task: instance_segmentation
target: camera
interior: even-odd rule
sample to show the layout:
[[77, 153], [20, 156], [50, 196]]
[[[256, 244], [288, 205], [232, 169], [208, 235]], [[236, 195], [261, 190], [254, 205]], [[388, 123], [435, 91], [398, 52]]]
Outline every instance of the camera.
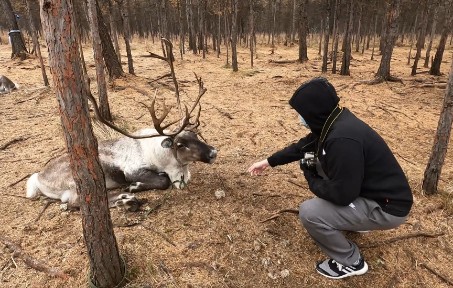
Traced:
[[311, 171], [315, 172], [316, 170], [316, 166], [317, 160], [314, 155], [314, 152], [307, 152], [304, 154], [304, 158], [300, 160], [300, 164], [301, 168], [303, 167]]

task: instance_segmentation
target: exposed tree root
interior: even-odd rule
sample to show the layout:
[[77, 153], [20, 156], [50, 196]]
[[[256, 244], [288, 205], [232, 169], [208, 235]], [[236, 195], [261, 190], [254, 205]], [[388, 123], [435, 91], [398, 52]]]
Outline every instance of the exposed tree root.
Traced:
[[7, 247], [11, 250], [13, 254], [12, 256], [17, 258], [21, 258], [26, 265], [38, 271], [46, 273], [51, 276], [66, 279], [70, 276], [63, 272], [62, 272], [55, 268], [49, 267], [42, 262], [33, 258], [22, 251], [20, 244], [17, 244], [11, 240], [3, 236], [0, 236], [0, 241]]

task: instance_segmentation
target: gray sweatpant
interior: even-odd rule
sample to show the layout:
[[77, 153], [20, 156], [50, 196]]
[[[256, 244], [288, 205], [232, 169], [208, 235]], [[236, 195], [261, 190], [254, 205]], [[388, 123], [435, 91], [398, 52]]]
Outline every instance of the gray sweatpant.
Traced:
[[399, 217], [391, 215], [383, 211], [375, 201], [360, 197], [355, 200], [348, 206], [339, 206], [317, 197], [301, 203], [299, 211], [299, 217], [307, 231], [324, 253], [339, 263], [348, 266], [350, 266], [360, 258], [360, 254], [359, 249], [356, 244], [345, 237], [342, 231], [357, 231], [380, 230], [392, 229], [404, 223], [407, 217]]

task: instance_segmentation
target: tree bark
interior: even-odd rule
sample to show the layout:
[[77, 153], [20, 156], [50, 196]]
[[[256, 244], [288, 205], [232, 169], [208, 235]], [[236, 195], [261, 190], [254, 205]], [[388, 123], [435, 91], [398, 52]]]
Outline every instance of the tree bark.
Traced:
[[448, 8], [447, 9], [444, 22], [440, 40], [438, 45], [434, 59], [430, 69], [429, 74], [432, 75], [440, 76], [441, 74], [440, 68], [442, 61], [444, 51], [448, 35], [451, 29], [451, 25], [453, 24], [453, 15], [451, 15], [452, 10], [450, 5], [447, 4], [452, 2], [451, 1], [447, 1], [446, 3]]
[[232, 0], [232, 33], [231, 37], [232, 63], [232, 67], [234, 72], [238, 72], [237, 48], [237, 39], [238, 31], [237, 24], [238, 4], [238, 0]]
[[438, 1], [435, 3], [435, 7], [433, 7], [434, 11], [433, 12], [431, 23], [431, 30], [429, 38], [429, 42], [426, 51], [425, 56], [424, 67], [427, 68], [429, 67], [430, 52], [431, 52], [433, 40], [434, 39], [437, 21], [438, 9], [439, 2]]
[[346, 30], [343, 43], [344, 47], [342, 62], [341, 68], [340, 71], [340, 75], [350, 75], [349, 66], [350, 66], [351, 54], [351, 39], [353, 20], [353, 0], [349, 0], [348, 3], [348, 12], [349, 18], [348, 22], [346, 26]]
[[254, 38], [255, 32], [254, 13], [254, 4], [255, 0], [250, 0], [250, 58], [251, 68], [253, 68], [254, 52]]
[[333, 37], [334, 37], [333, 41], [332, 54], [332, 74], [336, 74], [337, 70], [337, 58], [338, 52], [339, 32], [339, 18], [340, 10], [339, 12], [341, 1], [339, 0], [335, 0], [334, 15], [334, 33]]
[[307, 40], [306, 42], [308, 28], [307, 25], [307, 20], [308, 16], [307, 14], [308, 4], [308, 0], [304, 0], [306, 1], [300, 1], [298, 9], [299, 11], [299, 27], [298, 31], [299, 43], [299, 56], [298, 61], [301, 63], [308, 61], [307, 44]]
[[453, 117], [453, 56], [452, 58], [449, 79], [439, 120], [436, 134], [431, 154], [427, 166], [425, 170], [422, 188], [428, 194], [433, 194], [437, 192], [438, 183], [441, 173], [447, 151], [449, 141], [452, 127]]
[[186, 0], [187, 18], [189, 30], [189, 48], [193, 50], [193, 54], [197, 54], [196, 35], [194, 20], [193, 13], [193, 5], [192, 0]]
[[322, 64], [322, 72], [325, 73], [327, 72], [327, 60], [328, 54], [329, 42], [330, 30], [329, 32], [330, 26], [330, 0], [327, 0], [327, 6], [326, 17], [324, 41], [323, 49]]
[[[115, 25], [114, 17], [115, 13], [113, 12], [115, 11], [114, 8], [112, 1], [113, 0], [108, 0], [109, 10], [110, 15], [109, 16], [109, 23], [111, 32], [111, 36], [113, 40], [116, 54], [118, 59], [118, 61], [120, 64], [121, 66], [121, 53], [119, 45], [118, 36], [118, 31], [116, 23]], [[121, 69], [123, 72], [122, 68]]]
[[9, 35], [12, 47], [12, 51], [11, 58], [15, 58], [17, 57], [24, 61], [27, 57], [27, 50], [25, 44], [23, 40], [22, 34], [19, 29], [16, 18], [16, 14], [15, 14], [12, 6], [10, 0], [0, 0], [4, 12], [2, 13], [7, 20], [8, 21], [9, 29], [10, 30], [8, 34]]
[[363, 6], [364, 4], [359, 3], [358, 5], [360, 8], [359, 13], [357, 16], [359, 20], [358, 19], [358, 24], [355, 42], [356, 42], [355, 45], [356, 47], [355, 52], [359, 52], [360, 43], [361, 35], [361, 28], [363, 13]]
[[34, 45], [36, 48], [36, 52], [40, 62], [41, 69], [43, 80], [45, 86], [49, 86], [49, 83], [48, 78], [46, 72], [45, 65], [42, 56], [36, 30], [36, 26], [33, 20], [33, 18], [31, 12], [31, 5], [30, 0], [26, 1], [30, 25], [32, 37]]
[[415, 76], [418, 65], [418, 62], [421, 56], [421, 51], [424, 46], [426, 35], [426, 30], [428, 21], [428, 4], [424, 4], [425, 6], [422, 15], [422, 21], [420, 21], [420, 25], [419, 30], [416, 46], [417, 50], [416, 49], [416, 54], [414, 60], [413, 66], [412, 67], [411, 76]]
[[[100, 21], [98, 17], [97, 4], [97, 0], [88, 0], [88, 12], [90, 24], [91, 32], [91, 36], [93, 44], [93, 50], [96, 69], [96, 73], [98, 92], [99, 102], [99, 106], [102, 117], [108, 121], [112, 121], [112, 117], [110, 111], [108, 100], [106, 80], [105, 81], [104, 62], [102, 56], [102, 46], [100, 36], [99, 26], [98, 25]], [[114, 52], [113, 54], [113, 59], [116, 59]]]
[[[122, 67], [117, 54], [116, 53], [106, 24], [102, 15], [102, 12], [99, 6], [99, 2], [97, 0], [95, 1], [97, 16], [98, 30], [102, 47], [101, 51], [110, 79], [114, 79], [122, 77], [124, 74]], [[112, 29], [112, 36], [114, 33]]]
[[[123, 35], [125, 43], [128, 62], [128, 70], [129, 74], [135, 75], [131, 50], [130, 43], [130, 30], [128, 12], [127, 6], [124, 10], [123, 4], [123, 0], [116, 0], [120, 13], [123, 25]], [[128, 0], [126, 0], [127, 4]]]
[[376, 40], [377, 26], [377, 15], [375, 15], [375, 19], [374, 28], [372, 49], [371, 60], [374, 60], [375, 44]]
[[401, 0], [389, 0], [387, 3], [388, 7], [385, 21], [386, 29], [384, 48], [383, 48], [381, 60], [379, 68], [376, 74], [376, 78], [382, 81], [390, 80], [393, 78], [390, 74], [390, 64], [394, 46], [396, 41], [398, 28], [398, 19], [400, 11], [400, 6]]
[[290, 40], [290, 44], [292, 44], [295, 42], [296, 26], [297, 18], [296, 20], [297, 12], [297, 5], [296, 0], [293, 0], [292, 14], [291, 29], [290, 34], [291, 39]]
[[84, 237], [90, 262], [90, 281], [97, 287], [114, 287], [122, 281], [125, 272], [124, 265], [120, 257], [108, 208], [108, 203], [104, 177], [98, 156], [97, 141], [93, 134], [87, 103], [87, 92], [83, 86], [83, 80], [75, 26], [73, 8], [71, 0], [40, 0], [40, 10], [43, 28], [49, 51], [49, 61], [56, 89], [56, 95], [58, 100], [62, 125], [70, 160], [70, 165], [75, 182], [80, 201]]

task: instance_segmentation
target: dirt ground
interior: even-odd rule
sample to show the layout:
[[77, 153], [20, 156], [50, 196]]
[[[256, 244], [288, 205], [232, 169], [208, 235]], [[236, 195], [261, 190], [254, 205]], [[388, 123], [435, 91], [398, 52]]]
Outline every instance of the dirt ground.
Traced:
[[[453, 150], [450, 146], [439, 183], [440, 194], [428, 197], [420, 190], [423, 174], [432, 146], [445, 89], [419, 86], [423, 84], [447, 80], [452, 48], [444, 53], [443, 76], [431, 77], [423, 67], [417, 76], [411, 77], [407, 59], [408, 47], [396, 47], [392, 62], [392, 74], [403, 79], [404, 83], [387, 83], [371, 86], [360, 84], [361, 80], [371, 79], [379, 66], [380, 56], [370, 61], [371, 49], [362, 54], [354, 53], [350, 68], [352, 76], [325, 75], [337, 88], [342, 103], [379, 132], [391, 147], [408, 177], [413, 191], [415, 203], [406, 223], [397, 229], [349, 236], [358, 243], [370, 267], [366, 275], [338, 281], [329, 280], [317, 274], [314, 269], [315, 263], [325, 257], [300, 224], [296, 215], [286, 213], [273, 220], [261, 223], [280, 209], [297, 208], [299, 203], [313, 197], [296, 163], [267, 170], [262, 176], [252, 177], [245, 170], [254, 162], [262, 159], [306, 134], [287, 102], [292, 93], [303, 81], [320, 75], [321, 61], [317, 55], [317, 44], [312, 40], [308, 63], [278, 64], [269, 60], [296, 60], [298, 47], [278, 46], [272, 55], [270, 46], [259, 44], [254, 68], [250, 68], [248, 48], [239, 48], [239, 72], [235, 73], [226, 64], [225, 47], [219, 59], [212, 52], [205, 58], [187, 52], [182, 61], [177, 53], [175, 66], [183, 97], [188, 103], [197, 95], [198, 89], [193, 72], [202, 77], [207, 91], [202, 100], [201, 130], [204, 138], [219, 150], [217, 161], [211, 165], [196, 163], [191, 166], [192, 179], [188, 190], [146, 191], [137, 195], [148, 201], [141, 212], [134, 213], [111, 209], [118, 245], [127, 265], [128, 287], [367, 287], [448, 287], [453, 279], [453, 208]], [[0, 45], [0, 75], [5, 75], [20, 85], [20, 90], [0, 97], [0, 147], [15, 139], [19, 140], [0, 151], [1, 186], [0, 217], [0, 234], [3, 240], [0, 248], [0, 287], [86, 287], [89, 268], [79, 212], [61, 211], [59, 204], [51, 204], [36, 221], [46, 204], [45, 198], [34, 202], [25, 198], [25, 180], [15, 183], [30, 174], [39, 171], [49, 159], [65, 152], [54, 90], [43, 87], [38, 58], [19, 62], [10, 59], [11, 46]], [[150, 51], [161, 55], [160, 43], [136, 39], [132, 44], [136, 76], [118, 80], [109, 87], [109, 99], [115, 119], [130, 131], [150, 125], [150, 116], [138, 102], [149, 102], [147, 97], [137, 92], [133, 87], [139, 87], [153, 93], [158, 84], [148, 85], [150, 81], [168, 72], [167, 66], [158, 59], [140, 57]], [[64, 279], [30, 268], [23, 260], [27, 255], [43, 264], [68, 274]], [[15, 254], [3, 244], [6, 238], [22, 246], [21, 255]], [[89, 44], [85, 50], [89, 72], [93, 79], [95, 71]], [[139, 219], [143, 220], [140, 226], [120, 227]], [[215, 191], [225, 191], [225, 197], [217, 200]], [[127, 71], [126, 57], [123, 52], [123, 67]], [[100, 138], [109, 138], [108, 133], [99, 133]], [[47, 48], [41, 48], [47, 60]], [[164, 97], [175, 97], [166, 91]]]

